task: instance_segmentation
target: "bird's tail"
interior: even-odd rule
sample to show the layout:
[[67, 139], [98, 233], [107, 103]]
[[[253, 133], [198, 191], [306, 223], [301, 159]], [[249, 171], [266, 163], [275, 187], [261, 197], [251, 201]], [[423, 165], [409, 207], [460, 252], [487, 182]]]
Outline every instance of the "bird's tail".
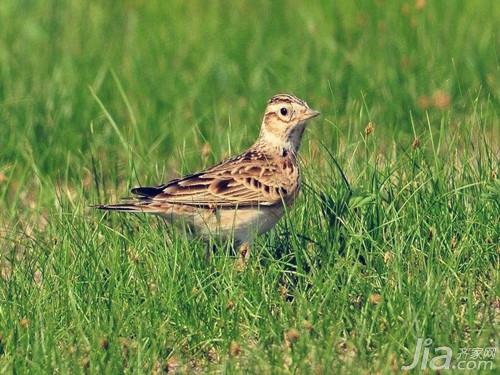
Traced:
[[131, 192], [137, 196], [133, 198], [127, 197], [123, 203], [113, 204], [105, 204], [93, 206], [94, 208], [107, 211], [130, 212], [159, 213], [164, 213], [168, 211], [168, 207], [164, 204], [158, 204], [158, 202], [152, 202], [154, 197], [162, 192], [163, 186], [159, 186], [157, 187], [138, 187], [131, 190]]
[[159, 207], [151, 207], [148, 203], [136, 202], [130, 202], [132, 203], [110, 204], [106, 204], [91, 206], [94, 208], [101, 210], [109, 211], [126, 212], [137, 212], [152, 213], [156, 213], [160, 212]]

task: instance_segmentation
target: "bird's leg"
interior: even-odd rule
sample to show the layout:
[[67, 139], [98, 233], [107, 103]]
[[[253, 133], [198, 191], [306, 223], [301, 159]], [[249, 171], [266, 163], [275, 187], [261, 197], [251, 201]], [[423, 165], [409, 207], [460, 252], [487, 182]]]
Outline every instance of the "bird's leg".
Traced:
[[208, 263], [210, 262], [212, 250], [212, 245], [209, 243], [205, 243], [205, 255], [204, 253], [205, 262]]
[[208, 263], [209, 263], [212, 257], [213, 253], [215, 253], [216, 249], [217, 249], [217, 245], [211, 241], [209, 241], [205, 243], [205, 262]]
[[240, 244], [236, 244], [234, 245], [238, 247], [237, 255], [237, 259], [235, 263], [235, 266], [238, 271], [242, 271], [245, 269], [246, 265], [248, 262], [250, 254], [250, 246], [249, 242], [244, 242]]
[[244, 242], [239, 246], [238, 251], [241, 260], [242, 259], [245, 263], [249, 260], [250, 254], [250, 243], [248, 242]]

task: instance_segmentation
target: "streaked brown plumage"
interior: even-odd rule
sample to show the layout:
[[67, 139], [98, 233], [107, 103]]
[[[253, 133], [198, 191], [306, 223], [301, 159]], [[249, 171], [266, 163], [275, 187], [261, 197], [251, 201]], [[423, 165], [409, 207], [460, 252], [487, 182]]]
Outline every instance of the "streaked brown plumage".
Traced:
[[156, 213], [170, 220], [180, 220], [186, 223], [199, 235], [206, 238], [213, 235], [225, 238], [233, 238], [236, 243], [249, 242], [257, 234], [263, 233], [271, 229], [283, 214], [286, 206], [292, 206], [300, 187], [300, 179], [297, 155], [306, 121], [320, 114], [310, 109], [307, 103], [291, 95], [282, 94], [275, 96], [269, 100], [264, 117], [259, 138], [248, 150], [239, 155], [200, 172], [153, 187], [140, 187], [130, 190], [136, 197], [133, 201], [117, 204], [96, 206], [100, 209], [120, 211]]

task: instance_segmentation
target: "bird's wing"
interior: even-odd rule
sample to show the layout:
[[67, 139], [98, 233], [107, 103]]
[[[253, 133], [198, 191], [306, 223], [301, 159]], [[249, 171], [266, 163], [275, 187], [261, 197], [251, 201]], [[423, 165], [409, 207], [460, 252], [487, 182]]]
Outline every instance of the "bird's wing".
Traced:
[[163, 203], [189, 205], [200, 207], [224, 207], [271, 206], [287, 200], [296, 193], [298, 182], [298, 171], [291, 159], [271, 160], [266, 154], [253, 150], [219, 164], [204, 171], [178, 179], [157, 187], [143, 187], [132, 189], [132, 193], [138, 195], [139, 199], [146, 200], [152, 203]]

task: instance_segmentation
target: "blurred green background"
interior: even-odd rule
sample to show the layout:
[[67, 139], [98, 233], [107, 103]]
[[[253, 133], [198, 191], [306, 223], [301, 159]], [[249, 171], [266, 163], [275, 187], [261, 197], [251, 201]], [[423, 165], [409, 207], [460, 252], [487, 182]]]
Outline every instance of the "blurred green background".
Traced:
[[[442, 94], [441, 103], [445, 108], [453, 106], [452, 116], [457, 122], [467, 114], [469, 103], [498, 105], [498, 35], [499, 7], [495, 1], [352, 1], [319, 1], [306, 4], [299, 1], [256, 1], [231, 4], [221, 1], [24, 1], [2, 1], [0, 8], [0, 114], [2, 146], [1, 163], [34, 163], [43, 174], [71, 166], [69, 174], [80, 173], [73, 165], [81, 166], [92, 149], [104, 163], [114, 163], [125, 155], [116, 135], [90, 91], [94, 91], [119, 126], [128, 144], [147, 159], [178, 159], [176, 148], [185, 146], [188, 160], [200, 156], [193, 148], [204, 142], [210, 143], [215, 150], [226, 149], [228, 141], [249, 144], [257, 134], [266, 100], [276, 92], [293, 92], [324, 112], [325, 121], [313, 130], [314, 135], [328, 142], [337, 135], [334, 128], [364, 127], [368, 117], [390, 132], [411, 133], [411, 116], [425, 128], [425, 109], [433, 115], [432, 96]], [[116, 81], [119, 81], [130, 107], [124, 101]]]
[[[457, 350], [461, 346], [492, 346], [498, 329], [498, 215], [499, 101], [500, 87], [499, 42], [500, 6], [497, 0], [421, 0], [291, 1], [1, 0], [0, 15], [0, 371], [77, 372], [160, 372], [164, 370], [290, 372], [395, 372], [411, 359], [417, 337], [430, 337]], [[259, 240], [247, 271], [235, 271], [229, 251], [217, 254], [207, 265], [200, 242], [191, 242], [153, 220], [131, 216], [104, 216], [89, 209], [90, 205], [120, 199], [133, 185], [159, 182], [201, 168], [248, 147], [256, 138], [267, 99], [279, 92], [293, 93], [323, 113], [309, 128], [300, 154], [307, 186], [293, 213], [273, 232]], [[348, 195], [332, 159], [336, 159], [352, 185], [353, 195]]]

